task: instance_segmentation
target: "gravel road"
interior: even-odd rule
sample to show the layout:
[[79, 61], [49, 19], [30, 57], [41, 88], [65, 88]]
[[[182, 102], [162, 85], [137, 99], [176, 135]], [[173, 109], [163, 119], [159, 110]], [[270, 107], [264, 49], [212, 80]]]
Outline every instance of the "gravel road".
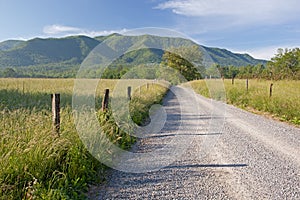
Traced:
[[[90, 191], [92, 199], [300, 199], [300, 129], [292, 126], [241, 110], [232, 106], [210, 100], [195, 94], [188, 89], [181, 87], [173, 87], [173, 91], [177, 91], [175, 96], [171, 91], [164, 100], [164, 105], [167, 115], [167, 120], [163, 129], [158, 133], [142, 139], [133, 147], [132, 152], [145, 153], [172, 144], [168, 146], [174, 148], [181, 145], [172, 140], [179, 134], [190, 142], [184, 143], [189, 145], [174, 163], [159, 170], [145, 173], [127, 173], [111, 169], [108, 174], [107, 183]], [[184, 99], [177, 95], [182, 95]]]

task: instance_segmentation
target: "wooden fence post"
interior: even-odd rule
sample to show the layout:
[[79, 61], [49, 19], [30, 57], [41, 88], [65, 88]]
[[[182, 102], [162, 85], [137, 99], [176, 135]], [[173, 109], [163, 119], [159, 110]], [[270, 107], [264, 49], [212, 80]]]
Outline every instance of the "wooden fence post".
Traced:
[[108, 108], [109, 96], [109, 89], [105, 89], [104, 94], [104, 96], [102, 102], [102, 111], [104, 111]]
[[53, 132], [59, 135], [60, 127], [60, 94], [51, 94], [52, 106], [52, 111], [53, 121], [52, 119], [53, 125]]
[[270, 86], [270, 99], [272, 97], [273, 87], [273, 83], [271, 83]]
[[248, 93], [249, 85], [249, 81], [247, 77], [246, 82], [246, 89]]
[[128, 86], [127, 91], [127, 95], [129, 100], [131, 100], [131, 86]]
[[24, 84], [25, 86], [24, 81], [23, 79], [22, 86], [22, 93], [24, 96], [24, 89], [25, 87]]
[[149, 89], [149, 85], [148, 82], [146, 86], [147, 90]]
[[234, 76], [232, 76], [232, 85], [234, 85]]

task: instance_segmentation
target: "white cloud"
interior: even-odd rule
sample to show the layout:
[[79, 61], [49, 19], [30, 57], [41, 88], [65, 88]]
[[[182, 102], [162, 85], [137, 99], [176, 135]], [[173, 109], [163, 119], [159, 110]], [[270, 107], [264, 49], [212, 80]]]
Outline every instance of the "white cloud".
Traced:
[[93, 37], [97, 36], [108, 35], [115, 33], [117, 33], [121, 34], [127, 32], [127, 29], [123, 29], [119, 30], [111, 30], [95, 31], [83, 31], [83, 33], [82, 34]]
[[171, 9], [175, 13], [180, 15], [198, 17], [230, 17], [243, 23], [269, 21], [268, 22], [276, 23], [284, 21], [289, 19], [298, 17], [300, 12], [300, 1], [296, 0], [247, 0], [249, 1], [241, 0], [170, 0], [160, 4], [155, 8], [164, 10], [167, 9]]
[[48, 25], [50, 26], [46, 26], [43, 28], [43, 32], [48, 35], [54, 35], [64, 33], [77, 33], [82, 31], [82, 29], [75, 27], [59, 25]]
[[266, 47], [254, 49], [247, 51], [247, 53], [248, 53], [255, 58], [260, 59], [270, 60], [273, 56], [274, 57], [277, 52], [277, 49], [282, 47], [276, 46], [268, 46], [270, 47]]
[[43, 33], [47, 35], [45, 36], [60, 36], [79, 35], [84, 35], [92, 37], [103, 35], [107, 35], [115, 33], [123, 33], [127, 31], [126, 29], [116, 30], [110, 30], [96, 31], [92, 31], [85, 29], [76, 27], [60, 25], [55, 24], [53, 25], [48, 25], [43, 28]]
[[[240, 53], [247, 53], [251, 55], [253, 57], [257, 59], [260, 59], [271, 60], [271, 58], [275, 57], [276, 53], [277, 55], [277, 51], [279, 48], [283, 49], [287, 48], [290, 49], [298, 47], [296, 46], [298, 45], [283, 44], [281, 45], [275, 45], [264, 47], [259, 47], [247, 50], [232, 50], [233, 52]], [[299, 48], [299, 45], [298, 46]]]

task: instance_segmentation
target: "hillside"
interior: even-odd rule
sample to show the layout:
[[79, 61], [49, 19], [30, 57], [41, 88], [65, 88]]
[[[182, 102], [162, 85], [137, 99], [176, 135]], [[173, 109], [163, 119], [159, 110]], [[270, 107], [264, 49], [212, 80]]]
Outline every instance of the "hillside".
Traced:
[[225, 49], [215, 48], [202, 46], [208, 53], [211, 57], [213, 61], [222, 66], [231, 66], [229, 65], [237, 66], [256, 65], [261, 63], [264, 64], [267, 62], [265, 60], [255, 59], [249, 55], [248, 54], [244, 54], [234, 53]]
[[0, 45], [0, 51], [8, 51], [13, 49], [24, 43], [24, 41], [18, 40], [6, 40], [8, 41], [1, 42]]
[[[85, 36], [73, 36], [62, 38], [49, 38], [45, 39], [37, 38], [26, 41], [11, 40], [0, 43], [0, 69], [12, 68], [25, 74], [30, 72], [32, 74], [52, 74], [53, 77], [60, 77], [60, 72], [70, 77], [74, 76], [79, 66], [84, 59], [90, 52], [95, 47], [109, 37], [110, 45], [114, 48], [118, 48], [118, 41], [125, 38], [127, 43], [141, 45], [147, 47], [159, 44], [163, 46], [168, 46], [172, 41], [172, 44], [179, 44], [193, 43], [192, 41], [180, 38], [172, 38], [147, 35], [139, 36], [124, 36], [117, 34], [113, 34], [108, 36], [101, 36], [93, 38]], [[213, 48], [202, 46], [207, 52], [215, 63], [224, 66], [230, 65], [237, 66], [255, 65], [260, 63], [263, 64], [267, 61], [262, 60], [258, 60], [246, 54], [239, 54], [233, 53], [225, 49]], [[162, 50], [152, 49], [145, 49], [138, 51], [134, 51], [120, 57], [114, 64], [123, 65], [138, 65], [146, 62], [157, 63], [161, 63], [161, 58], [164, 52]]]
[[99, 44], [98, 40], [84, 36], [74, 36], [70, 37], [58, 39], [54, 38], [44, 39], [37, 38], [25, 42], [13, 49], [5, 51], [0, 51], [0, 67], [17, 67], [34, 65], [65, 62], [76, 64], [81, 62], [88, 54], [93, 48]]

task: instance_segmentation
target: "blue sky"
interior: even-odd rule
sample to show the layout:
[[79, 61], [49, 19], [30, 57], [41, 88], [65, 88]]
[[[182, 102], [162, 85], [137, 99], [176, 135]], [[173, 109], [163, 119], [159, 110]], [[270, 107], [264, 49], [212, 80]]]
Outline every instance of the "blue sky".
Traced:
[[0, 41], [11, 39], [30, 39], [36, 37], [62, 37], [68, 35], [84, 34], [90, 36], [105, 35], [115, 32], [121, 33], [127, 30], [146, 27], [156, 27], [173, 29], [189, 36], [203, 45], [224, 48], [235, 52], [248, 53], [257, 58], [269, 59], [275, 55], [277, 48], [287, 48], [300, 47], [300, 0], [253, 0], [249, 1], [241, 0], [25, 0], [0, 0]]

